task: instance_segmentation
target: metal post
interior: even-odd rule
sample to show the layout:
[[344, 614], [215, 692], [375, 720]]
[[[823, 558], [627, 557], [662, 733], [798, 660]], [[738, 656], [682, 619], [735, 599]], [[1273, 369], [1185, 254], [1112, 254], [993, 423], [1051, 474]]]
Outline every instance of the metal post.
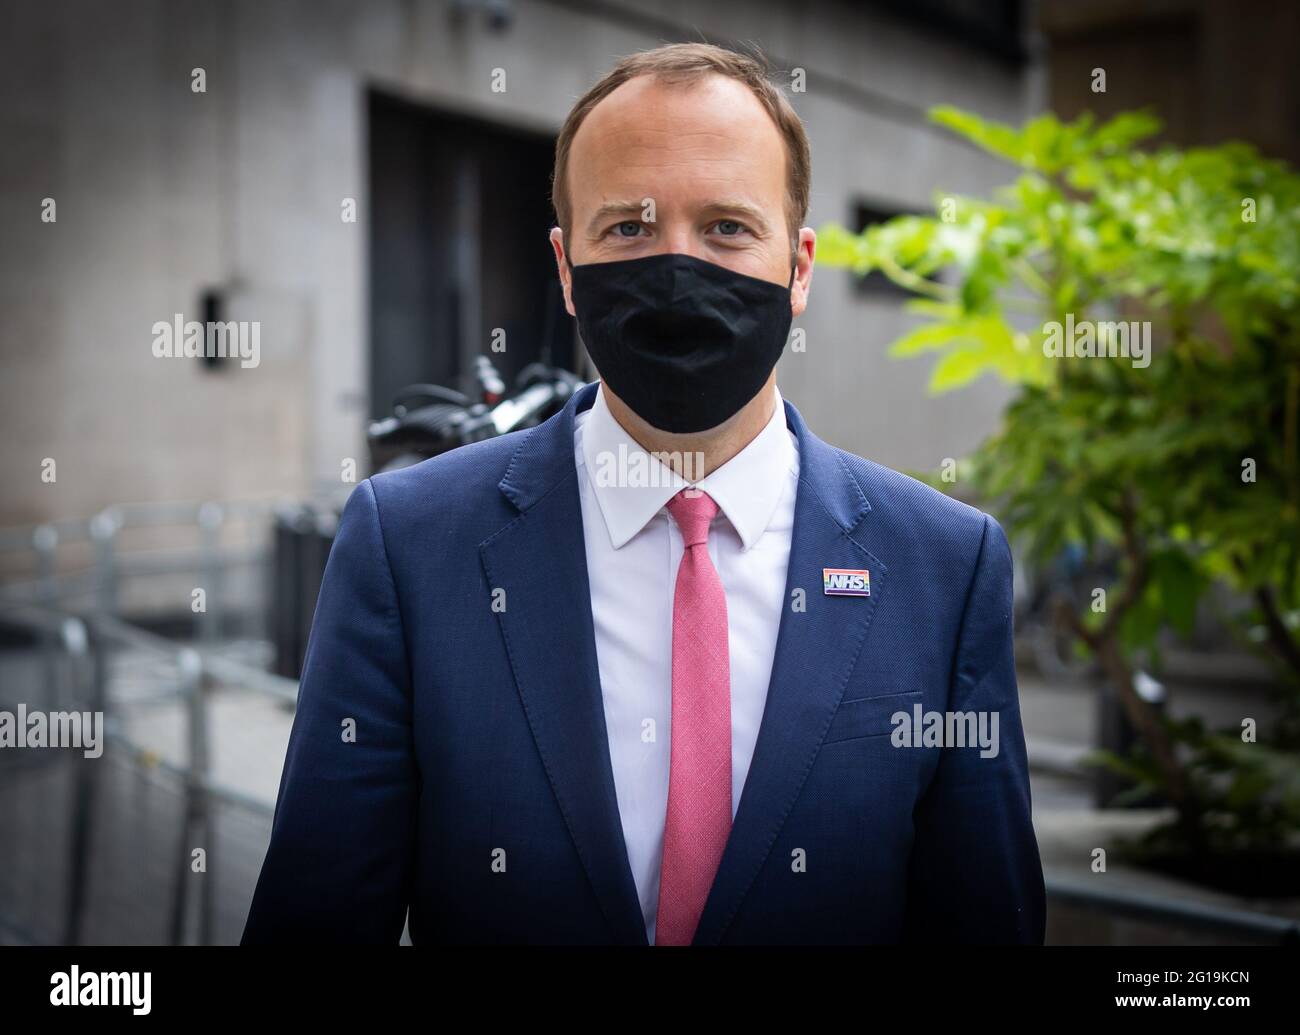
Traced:
[[199, 640], [206, 647], [214, 647], [220, 639], [221, 623], [224, 601], [223, 572], [219, 553], [224, 515], [222, 507], [214, 502], [204, 502], [198, 510], [198, 523], [200, 528], [202, 558], [200, 568], [202, 586], [205, 592], [205, 611], [199, 615]]
[[101, 612], [114, 617], [117, 613], [117, 576], [114, 552], [116, 535], [120, 527], [121, 521], [119, 513], [110, 507], [95, 515], [90, 521], [90, 533], [94, 546], [97, 576], [97, 605]]
[[[86, 906], [93, 827], [95, 782], [91, 771], [92, 760], [76, 756], [72, 761], [76, 767], [73, 791], [69, 868], [68, 895], [64, 920], [63, 945], [80, 945]], [[86, 624], [77, 618], [68, 618], [62, 623], [60, 634], [72, 673], [73, 692], [69, 695], [73, 704], [79, 706], [85, 701], [85, 707], [92, 711], [103, 711], [106, 665], [103, 656], [104, 646], [99, 637], [92, 637]]]
[[[36, 555], [37, 591], [38, 603], [51, 609], [57, 607], [58, 593], [56, 577], [58, 536], [57, 529], [52, 524], [41, 524], [33, 530], [32, 545]], [[41, 648], [42, 664], [45, 679], [46, 697], [52, 709], [58, 709], [60, 700], [58, 670], [59, 648], [59, 635], [51, 628], [42, 628], [38, 635]]]
[[[197, 944], [210, 944], [212, 934], [213, 900], [209, 876], [212, 862], [211, 810], [208, 792], [209, 774], [209, 738], [206, 691], [208, 681], [199, 653], [186, 648], [178, 656], [186, 713], [188, 760], [185, 782], [185, 813], [177, 859], [177, 880], [173, 902], [171, 937], [172, 944], [186, 944], [187, 918], [197, 902]], [[197, 873], [192, 869], [193, 853], [197, 848], [204, 851], [204, 871]], [[199, 881], [197, 900], [190, 895], [190, 889]]]

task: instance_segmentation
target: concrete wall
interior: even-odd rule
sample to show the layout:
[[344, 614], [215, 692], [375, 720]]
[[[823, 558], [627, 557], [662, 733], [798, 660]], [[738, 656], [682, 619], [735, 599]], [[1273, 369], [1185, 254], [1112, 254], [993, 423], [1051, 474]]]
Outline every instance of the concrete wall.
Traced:
[[[3, 498], [0, 526], [84, 515], [117, 500], [270, 497], [338, 483], [343, 458], [364, 458], [367, 297], [364, 90], [373, 83], [446, 108], [554, 132], [575, 98], [620, 55], [674, 38], [758, 40], [782, 67], [806, 67], [809, 90], [792, 98], [813, 140], [814, 184], [810, 225], [850, 220], [856, 194], [900, 207], [926, 207], [937, 188], [978, 193], [1005, 179], [1004, 170], [923, 123], [925, 106], [951, 101], [1006, 120], [1019, 120], [1032, 107], [1030, 79], [966, 48], [835, 2], [516, 2], [511, 26], [495, 32], [479, 11], [457, 18], [446, 1], [179, 3], [133, 0], [109, 5], [88, 1], [4, 6], [0, 22], [0, 336]], [[1005, 392], [993, 381], [937, 400], [925, 397], [927, 361], [889, 361], [883, 347], [908, 324], [894, 301], [865, 299], [853, 291], [848, 273], [824, 267], [814, 277], [806, 353], [783, 359], [780, 384], [824, 438], [897, 467], [928, 467], [967, 450], [992, 424]], [[261, 365], [210, 372], [194, 361], [155, 359], [151, 325], [178, 312], [199, 320], [198, 293], [213, 284], [232, 288], [232, 319], [261, 320]], [[359, 202], [359, 222], [343, 223], [339, 207], [346, 196]], [[491, 92], [492, 69], [506, 69], [507, 92]], [[54, 485], [39, 478], [45, 457], [58, 462]], [[206, 93], [191, 92], [194, 67], [206, 70]], [[57, 223], [41, 222], [46, 197], [57, 202]]]

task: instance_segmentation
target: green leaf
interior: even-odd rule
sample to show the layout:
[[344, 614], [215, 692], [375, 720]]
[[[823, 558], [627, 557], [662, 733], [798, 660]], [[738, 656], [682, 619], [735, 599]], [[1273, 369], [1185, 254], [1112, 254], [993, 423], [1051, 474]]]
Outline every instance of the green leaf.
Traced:
[[1023, 153], [1023, 144], [1020, 134], [1010, 127], [997, 122], [984, 120], [972, 113], [950, 106], [939, 106], [929, 110], [930, 121], [949, 129], [985, 150], [1019, 164]]
[[981, 375], [988, 367], [987, 359], [978, 348], [958, 348], [947, 353], [934, 365], [929, 383], [929, 390], [933, 393], [939, 393], [963, 386]]

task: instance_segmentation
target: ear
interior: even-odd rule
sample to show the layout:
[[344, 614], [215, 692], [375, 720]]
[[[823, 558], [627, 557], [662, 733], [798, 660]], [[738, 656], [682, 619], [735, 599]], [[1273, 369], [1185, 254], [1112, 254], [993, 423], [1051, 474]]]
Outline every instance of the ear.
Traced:
[[807, 226], [800, 229], [796, 249], [796, 268], [794, 280], [791, 290], [791, 306], [793, 317], [798, 318], [806, 308], [810, 289], [815, 256], [816, 232]]
[[558, 225], [550, 230], [549, 237], [556, 260], [558, 273], [562, 287], [566, 310], [572, 316], [576, 316], [571, 296], [571, 278], [569, 269], [565, 259], [565, 245], [563, 231]]

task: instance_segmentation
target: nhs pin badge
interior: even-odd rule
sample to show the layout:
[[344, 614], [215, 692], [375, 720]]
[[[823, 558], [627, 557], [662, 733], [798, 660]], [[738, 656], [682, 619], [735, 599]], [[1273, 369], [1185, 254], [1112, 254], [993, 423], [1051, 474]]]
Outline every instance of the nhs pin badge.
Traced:
[[856, 596], [865, 597], [870, 596], [870, 579], [868, 570], [850, 569], [823, 568], [823, 587], [825, 595], [838, 596]]

